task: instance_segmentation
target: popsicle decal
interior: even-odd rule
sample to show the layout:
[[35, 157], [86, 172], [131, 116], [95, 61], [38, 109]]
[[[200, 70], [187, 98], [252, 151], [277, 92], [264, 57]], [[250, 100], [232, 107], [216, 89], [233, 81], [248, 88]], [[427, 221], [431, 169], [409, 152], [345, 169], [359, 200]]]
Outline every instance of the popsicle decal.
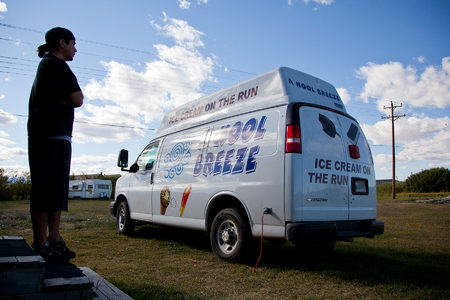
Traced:
[[183, 194], [180, 209], [180, 216], [183, 216], [185, 207], [191, 191], [192, 187], [192, 186], [190, 183], [185, 189]]

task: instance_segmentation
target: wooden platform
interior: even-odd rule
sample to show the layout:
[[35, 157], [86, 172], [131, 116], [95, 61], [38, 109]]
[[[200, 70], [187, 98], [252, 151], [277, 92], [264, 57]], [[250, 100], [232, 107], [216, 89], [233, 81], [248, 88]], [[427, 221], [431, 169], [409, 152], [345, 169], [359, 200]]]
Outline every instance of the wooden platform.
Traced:
[[89, 268], [79, 268], [70, 263], [56, 264], [46, 263], [26, 242], [22, 237], [16, 237], [0, 236], [0, 299], [97, 299], [101, 300], [114, 299], [132, 299]]

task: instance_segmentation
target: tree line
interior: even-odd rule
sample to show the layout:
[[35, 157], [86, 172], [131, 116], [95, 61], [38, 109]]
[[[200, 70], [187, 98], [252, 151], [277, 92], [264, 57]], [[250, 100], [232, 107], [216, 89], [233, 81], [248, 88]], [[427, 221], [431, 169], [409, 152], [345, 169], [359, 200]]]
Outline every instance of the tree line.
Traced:
[[[5, 200], [26, 200], [30, 199], [31, 193], [31, 181], [30, 174], [26, 172], [19, 174], [8, 175], [3, 168], [0, 168], [0, 201]], [[70, 180], [77, 179], [107, 179], [111, 180], [112, 184], [112, 192], [111, 196], [113, 197], [115, 190], [115, 184], [120, 175], [105, 175], [101, 173], [96, 175], [82, 175], [78, 176], [72, 175], [70, 176]]]
[[[399, 182], [396, 185], [396, 189], [398, 193], [407, 192], [417, 192], [421, 193], [438, 192], [450, 192], [450, 170], [447, 168], [440, 167], [442, 168], [431, 168], [411, 175], [403, 182]], [[9, 176], [5, 173], [4, 169], [0, 168], [0, 200], [25, 200], [30, 199], [31, 189], [31, 181], [29, 173], [16, 174]], [[112, 182], [112, 187], [113, 189], [112, 196], [114, 195], [115, 183], [120, 176], [116, 175], [110, 176], [101, 174], [97, 176], [93, 175], [88, 178], [103, 179], [110, 179]], [[377, 187], [377, 192], [389, 193], [392, 187], [391, 183], [384, 183]], [[74, 179], [72, 174], [71, 179]]]

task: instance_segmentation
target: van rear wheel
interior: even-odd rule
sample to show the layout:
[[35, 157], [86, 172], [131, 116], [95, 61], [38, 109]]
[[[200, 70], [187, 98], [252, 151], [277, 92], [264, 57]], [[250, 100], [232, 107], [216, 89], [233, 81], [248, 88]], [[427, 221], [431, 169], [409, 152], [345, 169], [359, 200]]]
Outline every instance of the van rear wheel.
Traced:
[[249, 229], [245, 221], [241, 210], [234, 208], [228, 208], [220, 211], [215, 217], [212, 224], [210, 234], [211, 247], [214, 253], [221, 259], [231, 262], [235, 262], [243, 260], [246, 256], [251, 247], [252, 239]]
[[132, 233], [134, 230], [135, 222], [130, 217], [129, 210], [128, 206], [126, 202], [121, 202], [118, 208], [116, 219], [116, 223], [117, 231], [120, 234], [128, 235]]

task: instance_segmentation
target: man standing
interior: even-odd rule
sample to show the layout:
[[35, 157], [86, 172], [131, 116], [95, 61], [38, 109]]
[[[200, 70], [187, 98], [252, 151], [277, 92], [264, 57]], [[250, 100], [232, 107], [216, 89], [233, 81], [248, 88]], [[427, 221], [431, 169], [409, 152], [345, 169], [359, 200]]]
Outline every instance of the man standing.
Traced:
[[75, 257], [75, 253], [66, 246], [59, 232], [61, 212], [68, 209], [68, 191], [71, 155], [71, 141], [74, 117], [74, 108], [79, 107], [83, 104], [83, 94], [74, 75], [65, 61], [72, 61], [76, 52], [74, 35], [68, 29], [57, 27], [48, 31], [45, 36], [46, 43], [38, 47], [38, 56], [42, 58], [38, 68], [30, 96], [29, 105], [28, 134], [28, 147], [30, 171], [32, 187], [31, 192], [30, 210], [33, 229], [33, 247], [47, 262], [66, 262], [70, 259]]

